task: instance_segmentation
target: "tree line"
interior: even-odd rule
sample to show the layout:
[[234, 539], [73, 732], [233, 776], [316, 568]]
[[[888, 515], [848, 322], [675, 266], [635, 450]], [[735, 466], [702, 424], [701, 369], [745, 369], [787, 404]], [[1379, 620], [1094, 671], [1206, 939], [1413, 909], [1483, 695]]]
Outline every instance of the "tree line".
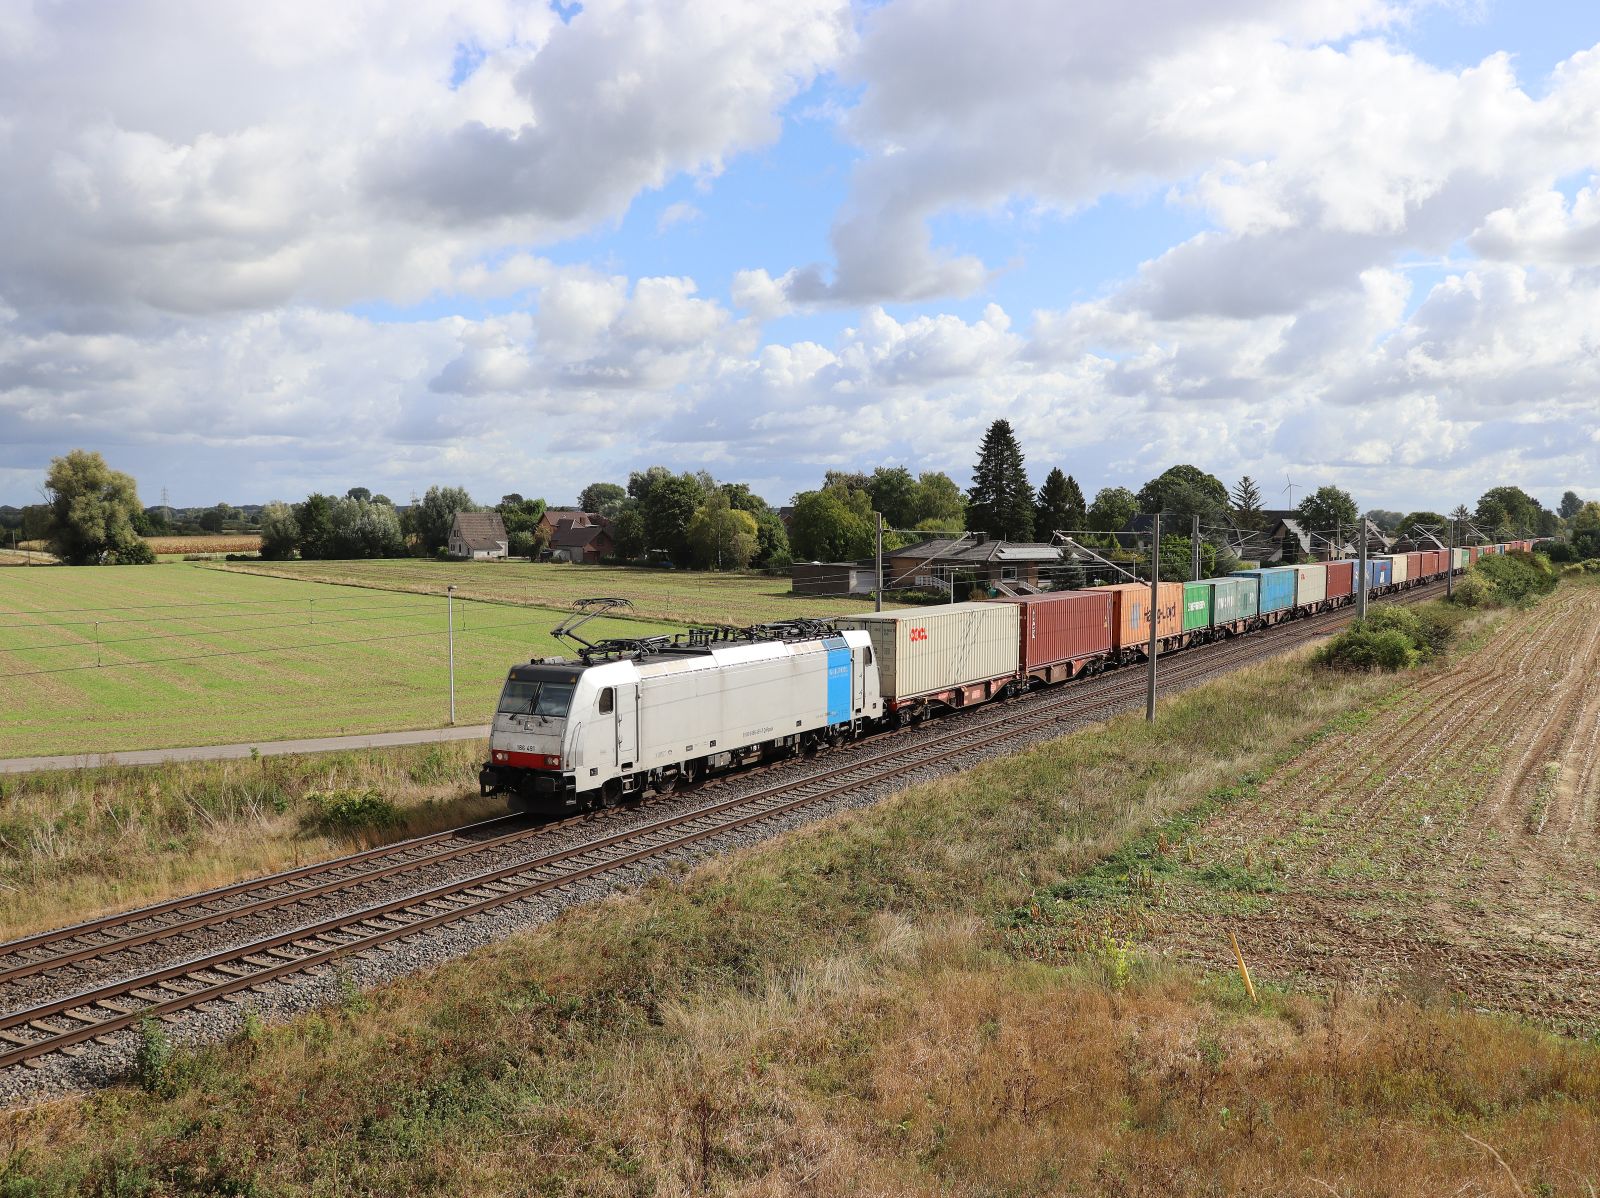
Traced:
[[[579, 495], [579, 508], [606, 521], [615, 560], [668, 562], [703, 569], [785, 568], [794, 559], [832, 561], [866, 559], [876, 550], [877, 513], [883, 516], [889, 550], [928, 537], [983, 533], [1000, 540], [1050, 542], [1059, 532], [1112, 553], [1121, 548], [1117, 534], [1139, 526], [1136, 516], [1164, 513], [1163, 573], [1187, 578], [1190, 528], [1199, 520], [1204, 570], [1228, 565], [1229, 542], [1241, 532], [1268, 532], [1260, 485], [1246, 475], [1231, 488], [1194, 464], [1173, 465], [1135, 491], [1119, 486], [1101, 487], [1090, 501], [1074, 476], [1053, 465], [1038, 488], [1031, 487], [1020, 442], [1009, 422], [1000, 418], [986, 429], [967, 489], [943, 473], [880, 465], [870, 471], [827, 471], [819, 488], [796, 494], [787, 518], [744, 483], [720, 482], [707, 472], [676, 472], [661, 464], [630, 473], [626, 483], [593, 482]], [[537, 558], [548, 546], [547, 501], [511, 492], [491, 507], [477, 504], [465, 488], [434, 485], [402, 511], [387, 497], [357, 485], [341, 496], [315, 492], [296, 504], [274, 501], [260, 511], [263, 557], [330, 559], [437, 555], [443, 551], [456, 513], [493, 510], [503, 518], [511, 555]], [[154, 560], [143, 538], [155, 531], [131, 476], [111, 469], [99, 453], [75, 450], [51, 462], [46, 481], [47, 503], [26, 510], [24, 529], [48, 540], [58, 557], [71, 564], [131, 564]], [[1600, 504], [1568, 490], [1553, 511], [1517, 486], [1497, 486], [1449, 513], [1374, 510], [1365, 514], [1383, 531], [1402, 536], [1432, 531], [1445, 541], [1458, 523], [1494, 540], [1556, 536], [1562, 556], [1600, 557]], [[1356, 530], [1363, 515], [1348, 491], [1326, 484], [1305, 495], [1293, 510], [1304, 531], [1332, 540]], [[239, 512], [221, 504], [203, 513], [202, 526], [235, 518]]]

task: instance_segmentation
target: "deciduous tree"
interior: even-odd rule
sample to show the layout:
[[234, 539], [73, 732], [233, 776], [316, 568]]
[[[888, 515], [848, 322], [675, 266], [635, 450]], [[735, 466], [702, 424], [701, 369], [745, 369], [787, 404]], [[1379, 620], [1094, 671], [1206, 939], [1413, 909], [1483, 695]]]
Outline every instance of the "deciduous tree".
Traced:
[[464, 488], [430, 486], [421, 500], [411, 506], [406, 512], [405, 531], [415, 538], [417, 549], [425, 555], [432, 555], [447, 544], [454, 517], [459, 512], [468, 512], [481, 510]]
[[871, 516], [870, 500], [864, 491], [853, 491], [845, 487], [835, 486], [796, 495], [789, 530], [789, 538], [793, 553], [801, 560], [846, 561], [868, 556], [875, 552], [875, 525]]
[[[1349, 493], [1335, 486], [1325, 485], [1303, 498], [1296, 508], [1301, 527], [1307, 534], [1334, 537], [1340, 529], [1349, 530], [1357, 528], [1359, 517], [1359, 508]], [[1319, 544], [1314, 535], [1313, 545]]]
[[69, 565], [102, 564], [146, 564], [155, 558], [135, 529], [135, 516], [143, 512], [132, 476], [111, 469], [99, 452], [75, 450], [51, 462], [46, 482], [50, 510], [49, 539], [56, 555]]
[[719, 489], [696, 510], [687, 529], [688, 542], [697, 564], [704, 568], [720, 570], [746, 568], [758, 549], [758, 528], [755, 517], [749, 512], [733, 508], [726, 493]]
[[1121, 487], [1101, 488], [1088, 510], [1087, 517], [1088, 526], [1096, 531], [1109, 533], [1121, 530], [1138, 511], [1137, 497], [1129, 489]]
[[262, 542], [261, 553], [262, 557], [269, 560], [287, 560], [295, 556], [298, 550], [300, 534], [298, 522], [291, 507], [282, 501], [271, 501], [262, 508], [260, 525]]

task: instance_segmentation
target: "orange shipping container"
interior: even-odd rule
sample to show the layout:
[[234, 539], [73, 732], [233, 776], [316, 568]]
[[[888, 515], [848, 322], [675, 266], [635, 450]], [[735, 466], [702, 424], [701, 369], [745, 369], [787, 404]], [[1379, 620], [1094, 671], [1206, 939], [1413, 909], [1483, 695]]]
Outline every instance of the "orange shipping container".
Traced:
[[[1127, 583], [1093, 589], [1113, 592], [1115, 606], [1112, 621], [1114, 648], [1142, 649], [1148, 646], [1150, 631], [1148, 612], [1150, 604], [1150, 587], [1148, 583]], [[1184, 588], [1182, 583], [1160, 583], [1158, 593], [1157, 634], [1160, 639], [1181, 635], [1184, 600]]]

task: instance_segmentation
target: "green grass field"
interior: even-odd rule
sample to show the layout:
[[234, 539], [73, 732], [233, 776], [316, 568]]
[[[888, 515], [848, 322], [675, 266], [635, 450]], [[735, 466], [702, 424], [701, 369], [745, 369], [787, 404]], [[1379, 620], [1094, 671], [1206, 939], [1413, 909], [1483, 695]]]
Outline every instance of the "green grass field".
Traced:
[[415, 560], [227, 564], [216, 569], [416, 593], [439, 594], [452, 583], [463, 596], [566, 609], [577, 598], [617, 595], [632, 600], [636, 615], [677, 623], [693, 621], [742, 625], [797, 617], [851, 614], [870, 609], [870, 600], [792, 596], [788, 578], [615, 567], [513, 562], [435, 562]]
[[[86, 753], [434, 727], [448, 722], [448, 678], [444, 581], [430, 594], [367, 590], [175, 564], [149, 568], [97, 567], [5, 570], [0, 576], [0, 757]], [[456, 599], [456, 658], [458, 722], [486, 723], [509, 664], [530, 656], [563, 652], [547, 631], [561, 618], [557, 611]], [[587, 625], [587, 635], [629, 635], [668, 630], [665, 625], [612, 620]]]

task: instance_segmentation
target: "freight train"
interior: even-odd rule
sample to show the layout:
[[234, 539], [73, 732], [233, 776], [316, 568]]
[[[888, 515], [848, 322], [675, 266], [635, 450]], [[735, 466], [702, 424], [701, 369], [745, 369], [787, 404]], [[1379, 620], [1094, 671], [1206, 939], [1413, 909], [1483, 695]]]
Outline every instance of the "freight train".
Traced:
[[[901, 726], [932, 716], [1148, 658], [1151, 628], [1150, 584], [1129, 583], [731, 630], [701, 630], [675, 636], [589, 642], [576, 632], [581, 623], [626, 601], [587, 600], [555, 632], [578, 646], [577, 658], [538, 658], [511, 668], [499, 700], [479, 784], [484, 795], [504, 793], [515, 808], [557, 813], [611, 805], [650, 788], [662, 793], [740, 765], [811, 752], [882, 727]], [[1155, 638], [1162, 653], [1214, 642], [1356, 602], [1359, 591], [1357, 560], [1236, 571], [1227, 577], [1158, 585], [1154, 606]], [[1373, 597], [1398, 592], [1465, 569], [1482, 555], [1532, 550], [1526, 542], [1370, 557], [1365, 586]]]

